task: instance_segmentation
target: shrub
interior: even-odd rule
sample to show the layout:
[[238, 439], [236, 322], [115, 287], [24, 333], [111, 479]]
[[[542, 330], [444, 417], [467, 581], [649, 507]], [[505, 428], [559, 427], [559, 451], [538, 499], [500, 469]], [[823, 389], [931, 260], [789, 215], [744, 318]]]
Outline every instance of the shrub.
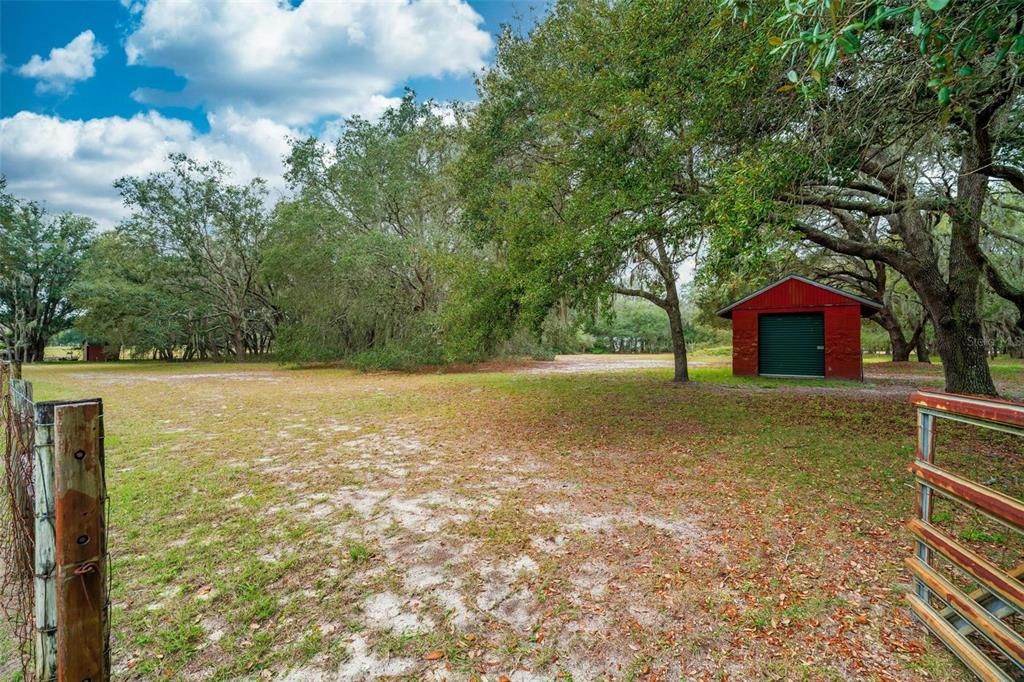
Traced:
[[497, 355], [500, 357], [515, 358], [527, 357], [536, 360], [553, 360], [557, 354], [555, 350], [545, 345], [537, 339], [536, 335], [522, 328], [514, 334], [507, 340], [499, 344]]

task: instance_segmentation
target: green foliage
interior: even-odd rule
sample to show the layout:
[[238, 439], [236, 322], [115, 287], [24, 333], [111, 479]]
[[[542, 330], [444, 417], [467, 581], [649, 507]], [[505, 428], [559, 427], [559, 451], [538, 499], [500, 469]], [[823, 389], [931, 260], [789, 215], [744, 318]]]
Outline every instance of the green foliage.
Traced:
[[700, 282], [705, 286], [711, 284], [726, 296], [717, 302], [723, 304], [736, 293], [736, 289], [741, 283], [768, 279], [787, 269], [792, 260], [792, 246], [800, 238], [791, 228], [791, 221], [797, 216], [795, 208], [779, 208], [777, 198], [796, 182], [810, 167], [810, 160], [796, 143], [771, 141], [748, 150], [723, 167], [716, 179], [714, 198], [708, 203], [706, 219], [717, 227], [708, 238], [708, 247], [699, 275]]
[[294, 142], [287, 174], [296, 196], [277, 205], [264, 273], [273, 287], [282, 319], [276, 349], [282, 360], [307, 361], [349, 358], [364, 368], [406, 368], [419, 364], [439, 362], [443, 357], [439, 340], [439, 312], [448, 296], [454, 272], [464, 263], [466, 247], [454, 228], [458, 205], [445, 170], [455, 152], [455, 133], [435, 104], [417, 102], [409, 92], [398, 107], [387, 111], [376, 124], [359, 118], [349, 120], [339, 139], [331, 147], [314, 138]]
[[587, 328], [587, 332], [595, 337], [594, 349], [599, 352], [666, 352], [672, 350], [672, 345], [668, 320], [662, 311], [649, 302], [620, 299], [616, 299], [610, 308], [604, 313], [597, 315]]
[[[582, 325], [580, 315], [563, 304], [554, 308], [545, 319], [541, 328], [541, 338], [543, 346], [550, 348], [554, 354], [571, 354], [587, 351], [592, 347], [594, 339], [581, 332]], [[665, 317], [663, 312], [659, 311], [661, 319]]]
[[982, 529], [970, 527], [960, 531], [960, 537], [965, 540], [972, 542], [999, 544], [1007, 544], [1008, 537], [1005, 533], [999, 532], [990, 532]]
[[76, 329], [87, 337], [123, 348], [138, 356], [153, 353], [165, 359], [172, 359], [178, 349], [191, 347], [195, 336], [201, 332], [205, 320], [213, 316], [210, 306], [204, 303], [198, 291], [182, 285], [193, 280], [180, 259], [160, 254], [152, 241], [135, 239], [125, 233], [113, 231], [102, 235], [94, 242], [82, 264], [81, 273], [71, 293], [72, 300], [87, 312], [76, 321]]
[[446, 361], [441, 344], [435, 338], [436, 325], [432, 315], [421, 314], [415, 317], [411, 325], [402, 337], [392, 339], [363, 351], [351, 355], [350, 360], [353, 366], [364, 371], [379, 370], [392, 370], [407, 371], [426, 365], [441, 365]]
[[[95, 329], [124, 323], [135, 329], [120, 332], [130, 345], [169, 349], [185, 345], [185, 357], [233, 354], [238, 361], [248, 353], [265, 353], [273, 336], [275, 316], [267, 286], [260, 276], [268, 227], [265, 183], [258, 178], [243, 186], [229, 182], [227, 169], [219, 163], [204, 164], [182, 155], [170, 155], [171, 169], [144, 177], [124, 177], [115, 184], [133, 214], [116, 230], [121, 240], [106, 241], [97, 256], [90, 283], [84, 293], [96, 306], [106, 297], [120, 293], [133, 297], [138, 306], [134, 321], [125, 319], [131, 304], [121, 305], [121, 311], [111, 310], [121, 321], [92, 321]], [[156, 317], [147, 320], [147, 310]], [[112, 279], [103, 281], [108, 272]]]
[[68, 292], [76, 276], [95, 229], [95, 223], [87, 218], [70, 214], [49, 216], [44, 207], [34, 202], [21, 200], [6, 191], [6, 181], [0, 177], [0, 343], [26, 360], [42, 360], [44, 347], [51, 336], [69, 328], [79, 311], [68, 298]]
[[48, 345], [55, 346], [79, 346], [86, 341], [86, 338], [78, 329], [72, 328], [56, 334], [49, 339]]
[[[514, 272], [509, 263], [493, 258], [472, 262], [465, 261], [460, 269], [452, 273], [452, 286], [448, 302], [441, 315], [441, 319], [446, 356], [452, 359], [479, 360], [493, 353], [520, 328], [521, 312], [526, 288], [522, 276]], [[532, 312], [530, 318], [536, 317]]]
[[[908, 34], [920, 54], [927, 59], [931, 72], [927, 85], [935, 92], [938, 103], [944, 107], [969, 97], [973, 92], [990, 86], [989, 78], [1002, 78], [999, 73], [1007, 64], [1024, 54], [1024, 37], [1021, 33], [1020, 4], [1017, 0], [989, 0], [955, 3], [945, 0], [906, 0], [896, 3], [878, 0], [786, 0], [783, 9], [773, 18], [775, 26], [767, 40], [774, 54], [794, 60], [800, 59], [802, 64], [788, 72], [789, 87], [796, 87], [806, 94], [822, 94], [828, 76], [843, 59], [857, 56], [877, 45], [877, 34], [888, 34], [901, 40]], [[747, 21], [756, 19], [754, 3], [747, 0], [725, 0], [722, 4]]]
[[[732, 45], [729, 23], [720, 23], [713, 9], [693, 4], [562, 2], [526, 38], [507, 31], [499, 41], [496, 66], [480, 80], [481, 103], [470, 122], [456, 176], [465, 201], [464, 224], [478, 241], [495, 245], [505, 273], [495, 316], [512, 315], [525, 326], [538, 329], [554, 304], [565, 299], [581, 310], [593, 307], [613, 290], [656, 300], [678, 318], [676, 274], [681, 263], [694, 252], [706, 225], [703, 218], [716, 144], [700, 147], [697, 132], [724, 109], [704, 99], [700, 87], [708, 72], [706, 59]], [[741, 67], [715, 75], [738, 87], [746, 80]], [[721, 31], [704, 31], [710, 21]]]
[[362, 543], [352, 542], [349, 545], [348, 552], [350, 560], [354, 563], [362, 563], [368, 561], [373, 555], [372, 550]]
[[525, 358], [549, 361], [554, 359], [557, 353], [556, 349], [547, 345], [531, 330], [521, 328], [499, 344], [495, 353], [498, 357], [513, 358]]
[[[668, 321], [663, 311], [647, 301], [617, 298], [605, 311], [595, 316], [585, 328], [587, 333], [594, 337], [593, 351], [597, 352], [656, 353], [672, 351], [672, 343]], [[684, 334], [689, 347], [714, 347], [730, 343], [731, 335], [726, 328], [717, 328], [697, 323], [695, 311], [687, 311], [684, 321]]]
[[876, 354], [889, 352], [891, 345], [889, 336], [884, 329], [874, 324], [866, 323], [862, 325], [861, 334], [861, 348], [864, 353], [869, 353]]
[[[1006, 275], [1011, 284], [1024, 289], [1024, 220], [1021, 215], [1024, 210], [1024, 197], [1006, 197], [1000, 205], [990, 206], [987, 215], [989, 228], [983, 242], [991, 259]], [[982, 298], [982, 313], [985, 329], [985, 335], [990, 354], [1006, 353], [1015, 358], [1024, 358], [1024, 330], [1018, 310], [1008, 300], [985, 291]]]

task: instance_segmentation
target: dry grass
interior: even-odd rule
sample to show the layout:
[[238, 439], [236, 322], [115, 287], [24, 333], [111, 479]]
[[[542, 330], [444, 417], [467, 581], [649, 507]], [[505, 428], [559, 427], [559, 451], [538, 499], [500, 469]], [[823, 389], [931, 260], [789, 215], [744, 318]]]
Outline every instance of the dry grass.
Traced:
[[[33, 367], [27, 371], [40, 398], [98, 395], [105, 401], [114, 562], [114, 660], [116, 679], [234, 679], [253, 676], [292, 679], [575, 679], [967, 679], [964, 671], [913, 622], [901, 602], [908, 583], [900, 563], [911, 545], [900, 524], [910, 513], [913, 495], [905, 465], [913, 454], [914, 422], [905, 398], [913, 384], [934, 381], [938, 370], [875, 365], [868, 385], [734, 379], [710, 356], [689, 386], [673, 386], [661, 359], [625, 372], [605, 371], [616, 359], [588, 360], [588, 371], [532, 372], [542, 365], [475, 373], [365, 375], [339, 369], [294, 370], [267, 364], [238, 365], [122, 363]], [[950, 427], [941, 433], [950, 456], [965, 466], [1000, 478], [1022, 495], [1020, 444], [1007, 437]], [[1010, 394], [1024, 389], [1024, 366], [1010, 363], [996, 375]], [[974, 537], [1004, 555], [1024, 552], [1014, 539]]]

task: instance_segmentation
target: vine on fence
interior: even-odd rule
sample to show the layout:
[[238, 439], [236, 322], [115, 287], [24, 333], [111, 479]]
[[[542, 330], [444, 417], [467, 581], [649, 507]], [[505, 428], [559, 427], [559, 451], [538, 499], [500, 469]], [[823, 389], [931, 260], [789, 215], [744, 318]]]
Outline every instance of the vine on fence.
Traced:
[[11, 364], [0, 362], [0, 418], [4, 427], [1, 495], [0, 506], [0, 609], [4, 614], [17, 648], [23, 674], [26, 679], [31, 679], [33, 671], [34, 607], [34, 496], [33, 471], [34, 421], [33, 404], [27, 383], [13, 378]]

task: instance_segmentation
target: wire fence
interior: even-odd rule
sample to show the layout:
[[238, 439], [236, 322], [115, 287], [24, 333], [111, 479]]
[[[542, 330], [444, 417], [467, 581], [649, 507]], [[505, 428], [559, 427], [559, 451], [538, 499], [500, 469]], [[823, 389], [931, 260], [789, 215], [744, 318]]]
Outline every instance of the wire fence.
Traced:
[[14, 366], [0, 360], [0, 418], [3, 422], [3, 454], [0, 489], [0, 609], [5, 617], [8, 638], [13, 641], [21, 671], [13, 677], [31, 681], [84, 680], [103, 682], [110, 679], [110, 577], [107, 541], [108, 528], [102, 399], [34, 401], [31, 383], [15, 377]]
[[34, 487], [34, 404], [29, 383], [13, 377], [12, 365], [0, 361], [0, 419], [3, 423], [2, 499], [0, 503], [0, 609], [5, 615], [21, 666], [23, 679], [32, 679], [34, 667], [34, 598], [35, 594], [34, 529], [35, 492]]

